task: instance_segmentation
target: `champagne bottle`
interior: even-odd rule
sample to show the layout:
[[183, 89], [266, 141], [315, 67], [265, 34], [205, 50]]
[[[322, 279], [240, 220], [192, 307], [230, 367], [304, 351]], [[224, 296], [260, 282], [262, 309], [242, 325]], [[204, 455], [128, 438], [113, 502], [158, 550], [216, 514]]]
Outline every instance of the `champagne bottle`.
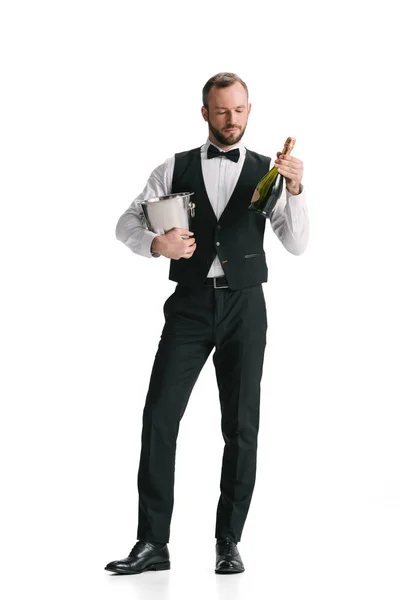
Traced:
[[[259, 182], [255, 190], [250, 204], [248, 208], [269, 219], [275, 206], [282, 193], [283, 185], [283, 177], [274, 166]], [[296, 139], [288, 136], [283, 149], [282, 154], [286, 155], [290, 154], [295, 144]]]

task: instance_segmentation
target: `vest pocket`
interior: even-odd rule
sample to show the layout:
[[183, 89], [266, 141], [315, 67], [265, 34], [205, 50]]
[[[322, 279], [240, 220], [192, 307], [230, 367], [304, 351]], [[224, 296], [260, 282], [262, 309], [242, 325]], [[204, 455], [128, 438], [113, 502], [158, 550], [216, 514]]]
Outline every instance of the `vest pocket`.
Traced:
[[257, 253], [244, 255], [244, 257], [245, 259], [252, 258], [260, 256], [264, 256], [265, 255], [264, 251], [263, 253]]

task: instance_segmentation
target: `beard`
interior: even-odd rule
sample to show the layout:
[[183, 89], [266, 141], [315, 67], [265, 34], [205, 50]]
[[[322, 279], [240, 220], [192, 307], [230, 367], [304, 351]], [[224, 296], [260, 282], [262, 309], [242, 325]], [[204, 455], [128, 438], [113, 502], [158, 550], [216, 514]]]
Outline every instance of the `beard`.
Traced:
[[215, 138], [221, 145], [228, 146], [237, 144], [243, 136], [245, 132], [247, 124], [247, 120], [243, 128], [239, 128], [239, 131], [236, 133], [233, 132], [227, 135], [223, 133], [223, 130], [218, 129], [212, 125], [210, 118], [208, 124], [210, 130], [213, 134]]

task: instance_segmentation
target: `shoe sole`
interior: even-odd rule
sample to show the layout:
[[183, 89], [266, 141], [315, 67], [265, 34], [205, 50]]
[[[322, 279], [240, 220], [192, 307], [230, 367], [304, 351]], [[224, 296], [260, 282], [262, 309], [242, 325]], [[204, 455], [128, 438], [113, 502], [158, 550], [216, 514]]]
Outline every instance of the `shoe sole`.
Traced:
[[109, 568], [105, 567], [105, 570], [119, 574], [138, 574], [142, 573], [146, 571], [155, 571], [170, 570], [170, 561], [161, 563], [156, 563], [148, 566], [141, 570], [127, 570], [123, 569]]
[[232, 569], [231, 570], [227, 569], [215, 570], [215, 573], [218, 574], [235, 574], [242, 573], [246, 570], [244, 568], [240, 570], [236, 570]]
[[244, 570], [242, 571], [217, 571], [216, 569], [215, 573], [218, 574], [228, 575], [235, 574], [239, 574], [244, 572]]

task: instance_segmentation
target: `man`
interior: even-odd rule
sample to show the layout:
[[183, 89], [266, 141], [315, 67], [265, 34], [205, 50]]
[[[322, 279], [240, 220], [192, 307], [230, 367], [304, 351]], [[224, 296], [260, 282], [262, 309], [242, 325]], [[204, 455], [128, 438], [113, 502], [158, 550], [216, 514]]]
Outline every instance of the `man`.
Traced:
[[[202, 116], [208, 124], [209, 138], [202, 147], [176, 154], [153, 171], [143, 192], [119, 219], [116, 236], [133, 251], [144, 256], [163, 256], [171, 259], [169, 278], [177, 283], [176, 289], [164, 304], [165, 323], [153, 367], [143, 415], [142, 444], [138, 476], [139, 505], [138, 540], [127, 558], [109, 563], [105, 569], [119, 573], [137, 573], [170, 568], [168, 545], [173, 504], [175, 453], [179, 424], [198, 376], [212, 350], [220, 398], [224, 447], [219, 500], [216, 518], [216, 573], [238, 573], [245, 570], [237, 547], [249, 508], [255, 482], [257, 439], [259, 424], [260, 385], [266, 341], [267, 319], [262, 283], [267, 281], [267, 268], [263, 246], [265, 218], [247, 209], [256, 185], [271, 166], [269, 158], [246, 149], [241, 141], [251, 108], [246, 84], [234, 73], [220, 73], [209, 80], [203, 88]], [[304, 252], [308, 242], [308, 216], [302, 184], [303, 164], [298, 158], [279, 154], [275, 164], [285, 180], [285, 188], [271, 216], [271, 226], [286, 249], [295, 255]], [[194, 192], [195, 214], [190, 231], [176, 228], [163, 235], [156, 235], [143, 227], [138, 202], [153, 197], [188, 191]]]

